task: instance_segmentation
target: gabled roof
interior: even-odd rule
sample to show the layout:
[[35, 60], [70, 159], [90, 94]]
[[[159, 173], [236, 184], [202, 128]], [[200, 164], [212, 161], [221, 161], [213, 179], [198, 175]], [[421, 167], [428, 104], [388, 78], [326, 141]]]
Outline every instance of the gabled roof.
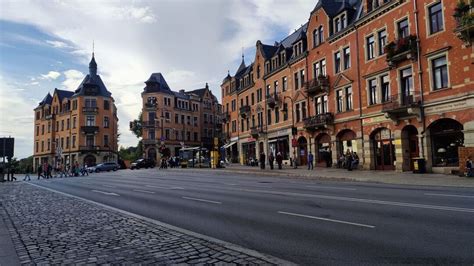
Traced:
[[38, 107], [47, 104], [51, 105], [53, 97], [52, 99], [52, 97], [50, 93], [48, 91], [48, 94], [39, 102]]
[[262, 49], [262, 54], [265, 59], [270, 59], [275, 53], [278, 49], [278, 47], [276, 46], [271, 45], [267, 45], [262, 43], [261, 45]]
[[61, 90], [60, 90], [56, 88], [53, 94], [57, 94], [60, 102], [62, 102], [64, 98], [69, 98], [73, 96], [74, 94], [75, 93], [71, 91]]
[[280, 43], [281, 44], [286, 48], [287, 48], [291, 47], [294, 42], [300, 37], [302, 33], [306, 33], [308, 25], [308, 23], [306, 23], [303, 25], [294, 32], [282, 40]]
[[318, 9], [320, 8], [324, 9], [328, 16], [331, 18], [335, 16], [341, 12], [346, 9], [352, 9], [363, 1], [357, 0], [319, 0], [319, 1], [313, 10], [312, 13]]

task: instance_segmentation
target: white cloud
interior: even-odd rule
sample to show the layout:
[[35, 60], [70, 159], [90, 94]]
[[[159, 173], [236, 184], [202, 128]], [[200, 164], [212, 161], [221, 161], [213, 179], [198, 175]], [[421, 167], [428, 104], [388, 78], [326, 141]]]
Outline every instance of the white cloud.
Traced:
[[60, 78], [61, 73], [60, 73], [56, 71], [50, 71], [46, 74], [41, 74], [40, 78], [43, 79], [50, 80], [54, 80], [58, 78], [59, 76]]
[[54, 47], [55, 48], [72, 48], [69, 45], [64, 42], [51, 40], [47, 40], [46, 43], [47, 43]]
[[[144, 86], [143, 82], [154, 72], [161, 72], [173, 90], [183, 89], [187, 90], [201, 88], [208, 82], [211, 88], [220, 100], [220, 83], [230, 69], [233, 74], [238, 66], [240, 59], [241, 47], [245, 47], [248, 56], [253, 52], [257, 39], [270, 44], [281, 39], [285, 36], [276, 36], [275, 33], [288, 32], [306, 22], [312, 9], [316, 3], [312, 1], [297, 0], [293, 1], [281, 0], [238, 0], [164, 1], [136, 0], [127, 2], [117, 1], [44, 1], [23, 0], [19, 1], [2, 1], [2, 9], [9, 12], [0, 12], [0, 19], [34, 25], [54, 37], [43, 45], [61, 48], [65, 45], [71, 46], [70, 54], [77, 58], [76, 64], [88, 65], [92, 50], [92, 41], [95, 41], [95, 53], [99, 74], [116, 101], [120, 121], [121, 145], [127, 146], [136, 144], [136, 139], [128, 130], [128, 122], [137, 116], [141, 108], [140, 94]], [[65, 79], [62, 85], [71, 90], [75, 90], [85, 75], [76, 70], [63, 71]], [[31, 42], [35, 40], [24, 39]]]
[[83, 73], [79, 71], [74, 69], [71, 69], [63, 72], [65, 79], [62, 83], [63, 86], [70, 90], [75, 90], [80, 84], [84, 77], [84, 75]]

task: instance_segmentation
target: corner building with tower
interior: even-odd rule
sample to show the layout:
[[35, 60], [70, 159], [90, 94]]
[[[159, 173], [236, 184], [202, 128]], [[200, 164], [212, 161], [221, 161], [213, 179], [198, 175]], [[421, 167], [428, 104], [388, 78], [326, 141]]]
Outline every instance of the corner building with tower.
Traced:
[[298, 165], [306, 165], [309, 151], [314, 154], [316, 166], [336, 166], [340, 156], [348, 150], [358, 153], [361, 169], [411, 171], [422, 167], [423, 161], [428, 172], [450, 173], [464, 168], [466, 157], [474, 154], [474, 50], [473, 46], [474, 30], [472, 19], [474, 8], [467, 0], [463, 6], [459, 1], [436, 0], [320, 0], [310, 13], [307, 23], [282, 40], [269, 45], [256, 41], [255, 57], [248, 66], [243, 59], [234, 75], [227, 74], [222, 83], [223, 123], [226, 158], [231, 161], [248, 164], [262, 152], [266, 154], [281, 152], [287, 165], [294, 159]]

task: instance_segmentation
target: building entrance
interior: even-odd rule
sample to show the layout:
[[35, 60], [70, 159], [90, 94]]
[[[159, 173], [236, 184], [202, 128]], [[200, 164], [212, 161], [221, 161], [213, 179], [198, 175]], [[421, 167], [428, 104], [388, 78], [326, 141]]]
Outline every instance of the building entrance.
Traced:
[[378, 170], [395, 170], [395, 166], [394, 163], [396, 159], [395, 154], [395, 147], [393, 141], [392, 135], [390, 130], [386, 128], [382, 128], [375, 131], [374, 132], [371, 137], [373, 142], [375, 161], [375, 168]]

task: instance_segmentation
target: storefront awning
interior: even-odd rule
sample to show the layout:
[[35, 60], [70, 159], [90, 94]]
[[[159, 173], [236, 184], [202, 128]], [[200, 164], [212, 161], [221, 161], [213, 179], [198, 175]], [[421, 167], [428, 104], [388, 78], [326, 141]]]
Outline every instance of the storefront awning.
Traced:
[[237, 141], [232, 141], [234, 142], [231, 142], [223, 146], [223, 148], [227, 149], [228, 148], [237, 143], [235, 142]]

